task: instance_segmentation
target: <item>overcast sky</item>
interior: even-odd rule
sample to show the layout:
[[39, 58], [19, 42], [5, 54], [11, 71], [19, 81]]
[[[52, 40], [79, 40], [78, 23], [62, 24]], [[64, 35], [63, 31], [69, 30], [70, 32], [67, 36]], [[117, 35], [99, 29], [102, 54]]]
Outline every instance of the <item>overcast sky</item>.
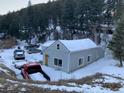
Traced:
[[[0, 0], [0, 14], [5, 14], [9, 12], [9, 11], [13, 11], [14, 10], [15, 11], [25, 7], [27, 7], [28, 3], [29, 0]], [[32, 4], [45, 3], [49, 0], [31, 0]]]

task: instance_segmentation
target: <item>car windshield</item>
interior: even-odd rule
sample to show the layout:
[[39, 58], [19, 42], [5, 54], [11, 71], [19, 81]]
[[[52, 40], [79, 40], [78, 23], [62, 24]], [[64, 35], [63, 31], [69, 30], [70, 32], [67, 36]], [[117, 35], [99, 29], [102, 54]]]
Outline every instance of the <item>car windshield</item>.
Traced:
[[23, 51], [18, 51], [20, 52], [16, 52], [16, 54], [23, 54]]
[[14, 53], [17, 54], [23, 54], [25, 52], [22, 50], [15, 50]]

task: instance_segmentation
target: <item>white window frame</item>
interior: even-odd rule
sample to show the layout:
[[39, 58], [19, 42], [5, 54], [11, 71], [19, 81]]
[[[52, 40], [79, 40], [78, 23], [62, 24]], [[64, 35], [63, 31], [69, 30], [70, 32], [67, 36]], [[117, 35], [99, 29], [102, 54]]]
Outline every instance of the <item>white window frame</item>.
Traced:
[[[80, 57], [78, 60], [78, 65], [80, 66], [84, 66], [84, 64], [85, 66], [84, 57]], [[80, 64], [79, 60], [81, 59], [82, 63]]]
[[57, 44], [56, 46], [58, 51], [60, 48], [60, 44]]
[[[62, 59], [56, 58], [54, 58], [54, 64], [53, 62], [54, 66], [59, 67], [63, 68], [61, 67], [63, 67], [63, 63]], [[60, 65], [62, 66], [58, 65], [59, 64], [59, 60], [61, 60], [62, 64]], [[55, 63], [55, 59], [57, 59], [57, 66]]]
[[[93, 56], [89, 55], [87, 57], [87, 61], [88, 63], [91, 62], [91, 57]], [[88, 62], [88, 57], [90, 57], [89, 61]]]

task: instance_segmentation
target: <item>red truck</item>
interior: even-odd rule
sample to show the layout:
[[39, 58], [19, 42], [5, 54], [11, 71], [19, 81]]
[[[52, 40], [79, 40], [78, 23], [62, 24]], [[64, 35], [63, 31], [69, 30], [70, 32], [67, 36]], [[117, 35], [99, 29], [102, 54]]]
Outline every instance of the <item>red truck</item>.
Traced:
[[31, 74], [35, 73], [40, 72], [46, 80], [50, 81], [50, 77], [42, 70], [41, 65], [41, 64], [36, 62], [32, 63], [33, 62], [25, 64], [21, 67], [21, 73], [24, 79], [31, 79], [30, 74]]

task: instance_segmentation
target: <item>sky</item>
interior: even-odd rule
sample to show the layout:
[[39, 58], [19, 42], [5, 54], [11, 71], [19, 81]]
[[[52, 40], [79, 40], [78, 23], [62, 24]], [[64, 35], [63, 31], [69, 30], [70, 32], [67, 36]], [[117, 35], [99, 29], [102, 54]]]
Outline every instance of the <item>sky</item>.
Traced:
[[[28, 6], [28, 1], [30, 0], [0, 0], [0, 15], [2, 15], [8, 13], [10, 11], [16, 11], [22, 9], [20, 8], [24, 8]], [[34, 4], [45, 3], [49, 1], [47, 0], [31, 0], [32, 5]]]

